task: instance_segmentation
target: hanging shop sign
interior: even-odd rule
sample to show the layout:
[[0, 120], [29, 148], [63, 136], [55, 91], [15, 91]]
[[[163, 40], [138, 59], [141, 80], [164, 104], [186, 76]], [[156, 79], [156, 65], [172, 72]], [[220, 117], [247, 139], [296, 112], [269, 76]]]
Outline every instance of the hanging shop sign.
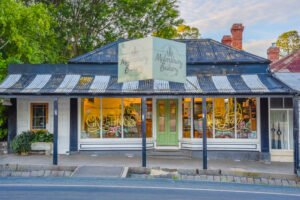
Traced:
[[186, 80], [186, 44], [184, 43], [153, 37], [148, 37], [141, 39], [133, 40], [125, 42], [119, 44], [118, 51], [118, 82], [123, 82], [154, 79], [157, 80], [163, 80], [184, 83]]

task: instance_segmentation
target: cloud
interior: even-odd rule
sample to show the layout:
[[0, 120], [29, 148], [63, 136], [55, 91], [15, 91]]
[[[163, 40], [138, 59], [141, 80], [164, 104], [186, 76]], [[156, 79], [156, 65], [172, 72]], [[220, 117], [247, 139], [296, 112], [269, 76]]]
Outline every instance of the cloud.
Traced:
[[243, 45], [244, 50], [245, 50], [249, 52], [262, 57], [267, 58], [267, 50], [271, 45], [275, 40], [276, 42], [276, 38], [272, 38], [274, 39], [267, 39], [255, 40], [251, 40], [247, 42], [246, 41]]
[[245, 24], [249, 26], [254, 24], [263, 22], [272, 24], [279, 23], [284, 23], [289, 19], [295, 17], [299, 17], [300, 13], [299, 10], [300, 4], [300, 0], [290, 0], [286, 1], [278, 0], [234, 0], [230, 1], [226, 0], [180, 0], [179, 5], [180, 9], [182, 18], [185, 19], [188, 24], [194, 26], [198, 28], [203, 32], [209, 32], [216, 31], [223, 28], [228, 28], [234, 23], [240, 22]]
[[211, 38], [220, 41], [223, 35], [230, 34], [230, 28], [233, 23], [243, 23], [245, 27], [244, 36], [243, 34], [244, 49], [258, 55], [265, 57], [267, 49], [276, 39], [281, 33], [291, 30], [299, 30], [300, 24], [300, 0], [219, 0], [179, 0], [179, 7], [181, 16], [187, 24], [198, 28], [203, 38]]

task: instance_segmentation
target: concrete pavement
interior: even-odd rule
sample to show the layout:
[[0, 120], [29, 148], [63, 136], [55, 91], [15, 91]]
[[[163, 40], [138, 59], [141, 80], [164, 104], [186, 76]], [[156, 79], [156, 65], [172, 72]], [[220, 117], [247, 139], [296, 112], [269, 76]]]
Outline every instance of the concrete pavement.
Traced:
[[[93, 154], [88, 155], [77, 154], [73, 155], [60, 155], [58, 161], [59, 165], [66, 166], [103, 166], [126, 167], [141, 167], [141, 157], [128, 154], [126, 155], [113, 155], [109, 156]], [[286, 174], [293, 174], [293, 163], [266, 162], [250, 161], [218, 160], [209, 160], [208, 165], [209, 169], [216, 170], [220, 169], [230, 171], [235, 171], [256, 172], [263, 173]], [[192, 158], [186, 159], [171, 159], [159, 158], [147, 157], [147, 167], [157, 167], [175, 169], [202, 169], [202, 163], [201, 159]], [[0, 155], [0, 165], [7, 164], [39, 165], [52, 165], [52, 156], [37, 155], [21, 156], [13, 154], [7, 155]]]

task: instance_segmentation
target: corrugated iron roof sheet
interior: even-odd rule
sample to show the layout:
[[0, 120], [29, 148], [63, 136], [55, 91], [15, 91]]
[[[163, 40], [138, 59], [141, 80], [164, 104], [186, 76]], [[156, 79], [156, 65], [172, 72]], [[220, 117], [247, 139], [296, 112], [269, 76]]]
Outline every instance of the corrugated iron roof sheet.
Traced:
[[272, 72], [300, 72], [300, 50], [297, 51], [275, 62], [271, 63], [270, 67]]
[[[268, 94], [277, 93], [288, 94], [292, 92], [289, 88], [268, 74], [260, 74], [256, 75], [252, 74], [234, 75], [188, 76], [185, 83], [178, 83], [160, 80], [152, 80], [134, 81], [122, 83], [117, 83], [117, 77], [112, 76], [69, 74], [42, 74], [31, 75], [21, 74], [10, 74], [2, 83], [0, 86], [0, 95], [34, 95], [38, 94], [55, 95], [59, 94], [64, 95], [95, 95], [115, 94], [119, 95], [126, 94], [170, 94], [174, 93], [179, 94], [261, 94]], [[39, 80], [38, 84], [35, 82]], [[298, 81], [300, 81], [298, 76]]]
[[274, 73], [274, 77], [275, 77], [287, 85], [291, 88], [299, 92], [300, 92], [300, 73], [283, 73], [277, 72], [279, 73]]
[[[187, 47], [187, 53], [186, 51], [187, 59], [187, 63], [191, 64], [192, 63], [269, 63], [269, 60], [266, 59], [241, 50], [238, 50], [233, 48], [211, 39], [185, 39], [181, 40], [177, 40], [175, 41], [186, 43]], [[118, 63], [118, 44], [127, 40], [122, 39], [117, 41], [101, 47], [90, 52], [74, 58], [70, 59], [69, 63]]]

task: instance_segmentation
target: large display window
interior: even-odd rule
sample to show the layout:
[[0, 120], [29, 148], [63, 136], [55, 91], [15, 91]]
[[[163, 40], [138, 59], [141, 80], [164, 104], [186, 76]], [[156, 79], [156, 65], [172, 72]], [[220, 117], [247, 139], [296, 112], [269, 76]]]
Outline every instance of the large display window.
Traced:
[[[80, 139], [90, 139], [113, 138], [141, 138], [141, 98], [81, 98], [81, 132]], [[146, 120], [146, 134], [148, 138], [152, 138], [152, 99], [147, 99], [146, 103], [147, 107]]]
[[235, 138], [235, 99], [233, 98], [215, 98], [214, 101], [214, 110], [215, 130], [215, 138]]
[[[202, 138], [203, 136], [203, 117], [202, 110], [203, 112], [202, 98], [195, 98], [194, 103], [194, 115], [193, 119], [194, 125], [194, 138]], [[206, 131], [207, 138], [212, 138], [213, 136], [213, 102], [212, 98], [207, 98], [206, 101], [207, 122]]]
[[237, 138], [246, 138], [253, 139], [257, 138], [257, 129], [256, 108], [256, 99], [254, 98], [236, 98], [236, 111], [237, 131]]
[[123, 127], [124, 137], [127, 138], [140, 138], [141, 136], [141, 99], [139, 98], [124, 98], [123, 101]]
[[[228, 139], [257, 139], [257, 118], [256, 113], [257, 111], [256, 98], [250, 98], [206, 98], [206, 115], [207, 121], [206, 130], [207, 138]], [[203, 138], [203, 109], [202, 98], [194, 98], [194, 105], [192, 106], [192, 98], [182, 98], [182, 118], [183, 138]], [[192, 129], [194, 131], [192, 134]]]
[[100, 112], [100, 99], [98, 98], [85, 98], [81, 99], [81, 138], [100, 138], [101, 131], [100, 118], [101, 117]]
[[102, 98], [102, 132], [103, 138], [121, 138], [122, 136], [122, 99], [118, 98]]

